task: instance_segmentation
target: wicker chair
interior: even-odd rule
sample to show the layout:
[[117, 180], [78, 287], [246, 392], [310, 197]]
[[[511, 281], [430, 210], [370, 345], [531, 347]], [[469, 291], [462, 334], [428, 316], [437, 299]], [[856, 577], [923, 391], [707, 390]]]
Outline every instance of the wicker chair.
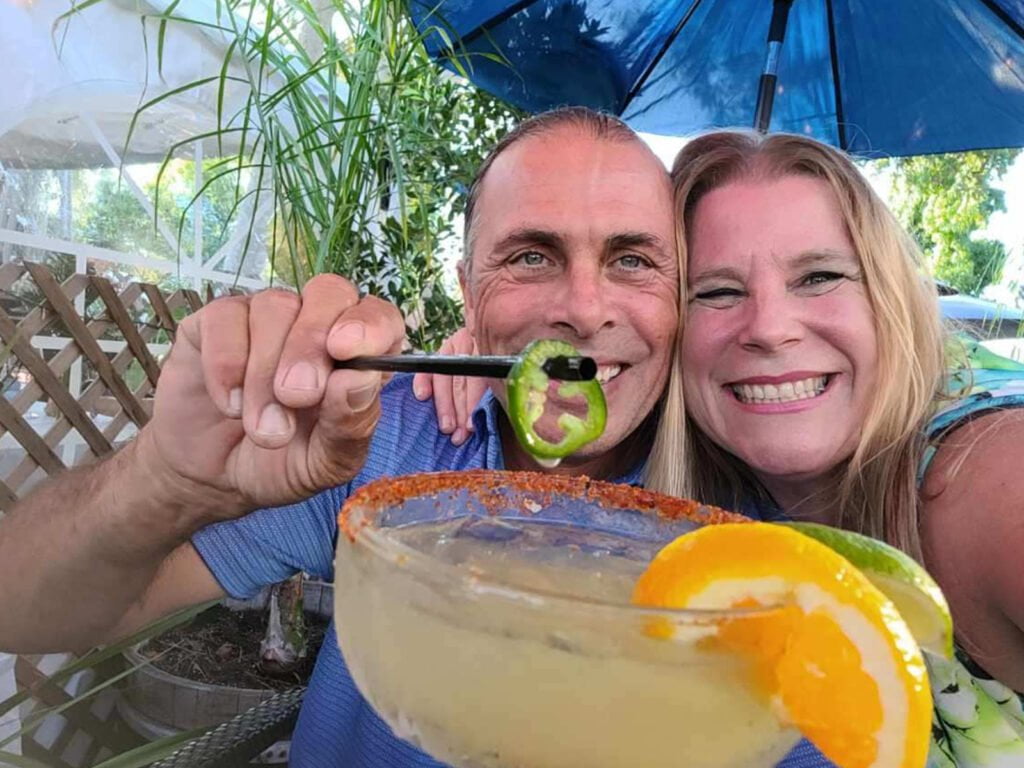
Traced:
[[153, 764], [150, 768], [244, 768], [264, 750], [288, 735], [294, 727], [305, 691], [303, 687], [281, 692], [235, 717], [185, 745], [165, 759]]

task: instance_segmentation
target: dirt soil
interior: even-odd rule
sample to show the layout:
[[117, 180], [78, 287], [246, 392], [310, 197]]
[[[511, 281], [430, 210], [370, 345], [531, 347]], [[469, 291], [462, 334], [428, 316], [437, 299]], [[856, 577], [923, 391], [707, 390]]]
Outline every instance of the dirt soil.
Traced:
[[284, 673], [271, 673], [259, 667], [259, 646], [265, 632], [267, 613], [262, 610], [235, 611], [216, 605], [198, 615], [190, 624], [177, 628], [149, 641], [140, 652], [152, 661], [154, 666], [169, 673], [204, 683], [261, 689], [282, 690], [307, 683], [328, 625], [327, 619], [306, 613], [306, 619], [309, 642], [307, 654], [295, 670]]

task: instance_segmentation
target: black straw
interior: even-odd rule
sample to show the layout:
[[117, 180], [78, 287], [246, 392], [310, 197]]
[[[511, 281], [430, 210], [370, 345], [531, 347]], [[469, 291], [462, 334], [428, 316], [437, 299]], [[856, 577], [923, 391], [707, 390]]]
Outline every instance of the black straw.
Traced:
[[[516, 356], [424, 355], [397, 355], [393, 356], [365, 356], [334, 362], [335, 369], [374, 370], [392, 372], [418, 372], [450, 375], [477, 376], [496, 378], [505, 378], [520, 358]], [[592, 358], [575, 356], [557, 356], [547, 360], [542, 367], [551, 378], [570, 381], [585, 381], [594, 379], [597, 372], [596, 362]]]

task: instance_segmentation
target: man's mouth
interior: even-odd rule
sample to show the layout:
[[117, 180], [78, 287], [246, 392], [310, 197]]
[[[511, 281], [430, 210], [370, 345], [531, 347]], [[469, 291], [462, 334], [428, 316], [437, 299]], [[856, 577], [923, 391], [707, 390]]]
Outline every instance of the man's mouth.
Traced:
[[824, 374], [803, 379], [773, 384], [750, 384], [740, 383], [727, 385], [739, 401], [746, 404], [766, 404], [785, 403], [816, 398], [824, 393], [835, 374]]
[[602, 364], [598, 366], [598, 370], [595, 378], [599, 384], [604, 385], [616, 378], [619, 374], [630, 366], [618, 364]]

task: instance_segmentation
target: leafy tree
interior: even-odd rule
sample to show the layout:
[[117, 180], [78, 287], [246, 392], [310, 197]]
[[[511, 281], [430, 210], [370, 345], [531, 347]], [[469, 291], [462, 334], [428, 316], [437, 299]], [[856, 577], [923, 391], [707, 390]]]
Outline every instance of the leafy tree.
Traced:
[[[517, 112], [443, 72], [425, 53], [422, 35], [407, 17], [405, 0], [215, 0], [215, 18], [188, 18], [175, 2], [161, 15], [143, 14], [143, 34], [153, 34], [159, 65], [163, 64], [162, 36], [168, 25], [200, 25], [206, 32], [213, 26], [228, 42], [219, 70], [142, 103], [135, 118], [173, 98], [217, 92], [217, 145], [228, 149], [204, 168], [202, 188], [196, 194], [180, 155], [197, 141], [212, 142], [209, 130], [170, 146], [154, 183], [159, 194], [157, 217], [188, 232], [202, 195], [217, 212], [209, 218], [222, 232], [231, 225], [247, 235], [235, 258], [251, 257], [254, 241], [270, 242], [273, 273], [298, 288], [313, 275], [330, 272], [346, 275], [364, 290], [390, 299], [404, 312], [411, 346], [424, 350], [435, 346], [463, 322], [458, 304], [444, 289], [440, 254], [444, 243], [452, 237], [472, 172], [488, 148], [519, 116]], [[283, 666], [292, 666], [304, 653], [301, 625], [301, 590], [275, 584], [265, 657]], [[120, 233], [100, 215], [93, 223], [96, 236], [114, 239]], [[221, 108], [228, 87], [243, 92], [241, 107]], [[269, 237], [259, 211], [264, 200], [273, 203]], [[86, 0], [74, 13], [100, 0]], [[285, 625], [296, 631], [277, 632]]]
[[[153, 219], [144, 209], [114, 168], [97, 171], [83, 171], [78, 173], [74, 187], [74, 211], [72, 230], [75, 239], [105, 248], [157, 258], [173, 258], [177, 256], [155, 227]], [[150, 200], [156, 200], [158, 214], [169, 226], [171, 232], [180, 235], [182, 254], [191, 255], [193, 223], [198, 205], [189, 205], [195, 193], [195, 165], [194, 161], [174, 160], [161, 177], [158, 190], [156, 180], [145, 184], [143, 190]], [[222, 178], [205, 189], [202, 197], [203, 249], [204, 260], [212, 256], [228, 237], [230, 218], [234, 204], [234, 186]], [[203, 162], [205, 176], [212, 173], [219, 161], [208, 160]]]
[[967, 294], [977, 294], [988, 284], [998, 281], [1007, 255], [1003, 244], [998, 241], [972, 238], [973, 233], [984, 228], [993, 213], [1006, 210], [1003, 192], [991, 185], [1002, 178], [1019, 154], [1019, 150], [1002, 149], [901, 158], [879, 161], [880, 167], [892, 170], [892, 208], [930, 259], [935, 276]]
[[[461, 323], [460, 306], [444, 289], [441, 253], [452, 235], [470, 173], [486, 149], [519, 116], [515, 110], [453, 79], [427, 57], [420, 33], [407, 17], [404, 0], [333, 0], [321, 6], [306, 0], [216, 0], [218, 30], [230, 41], [221, 70], [144, 103], [138, 116], [185, 91], [242, 89], [242, 107], [218, 113], [217, 137], [242, 150], [236, 157], [217, 160], [204, 177], [207, 185], [224, 179], [234, 190], [234, 202], [254, 204], [232, 208], [231, 222], [248, 234], [237, 255], [245, 258], [253, 241], [270, 242], [273, 274], [298, 287], [314, 274], [333, 272], [347, 276], [364, 290], [392, 300], [408, 319], [408, 338], [415, 348], [432, 349]], [[165, 24], [210, 24], [209, 20], [187, 19], [180, 10], [146, 18], [151, 30]], [[262, 201], [272, 201], [274, 213], [268, 236], [255, 212]], [[172, 147], [157, 179], [160, 186], [176, 156], [199, 135]], [[471, 60], [458, 58], [456, 66], [472, 66]]]
[[89, 184], [83, 172], [80, 184], [76, 184], [76, 202], [72, 228], [74, 239], [107, 249], [158, 258], [167, 256], [168, 246], [154, 228], [152, 221], [128, 187], [117, 178], [116, 171], [102, 173], [94, 184]]

